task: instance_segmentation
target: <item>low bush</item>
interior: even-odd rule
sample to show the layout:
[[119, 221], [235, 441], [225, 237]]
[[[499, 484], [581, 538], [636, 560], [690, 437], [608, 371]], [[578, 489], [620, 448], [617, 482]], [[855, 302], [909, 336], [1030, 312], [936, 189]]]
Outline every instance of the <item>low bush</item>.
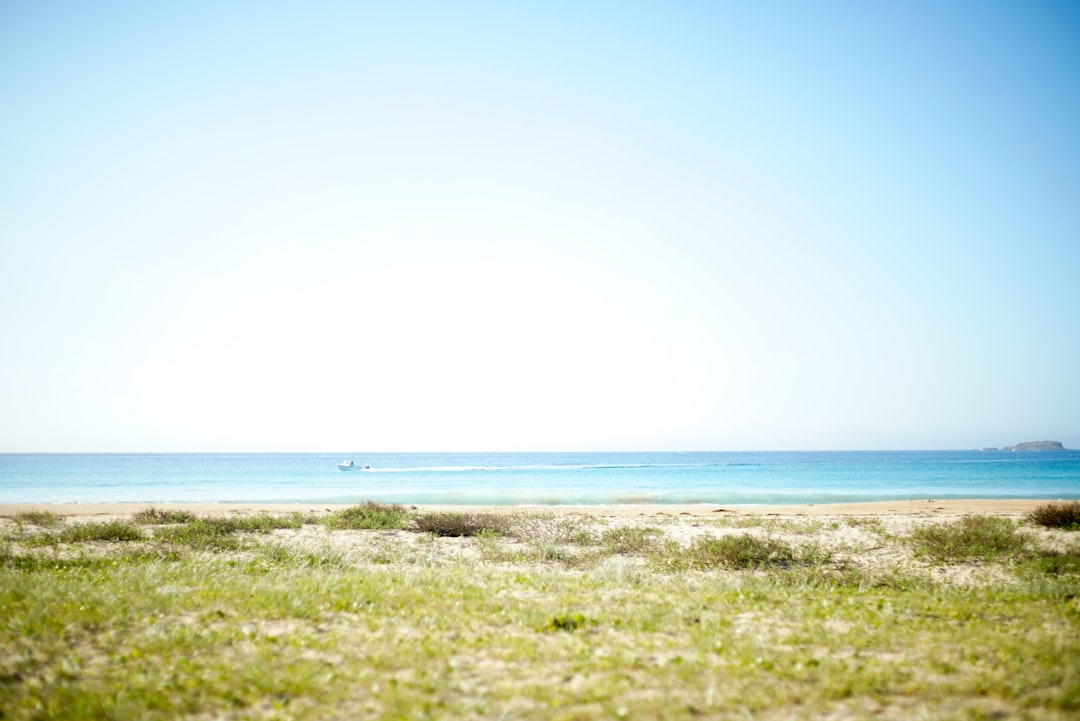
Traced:
[[407, 527], [412, 516], [402, 505], [380, 504], [370, 501], [359, 505], [350, 507], [333, 513], [321, 519], [320, 523], [330, 530], [357, 529], [399, 529]]
[[954, 522], [930, 525], [916, 528], [907, 539], [914, 548], [916, 555], [927, 557], [935, 561], [959, 561], [981, 559], [993, 559], [1008, 555], [1021, 555], [1030, 548], [1031, 542], [1029, 538], [1019, 533], [1015, 522], [1007, 518], [989, 516], [974, 515], [963, 517]]
[[197, 516], [190, 511], [179, 509], [167, 510], [154, 507], [150, 507], [134, 514], [133, 519], [135, 522], [146, 525], [159, 525], [188, 523], [196, 520]]
[[415, 530], [445, 537], [456, 537], [475, 536], [485, 531], [505, 535], [511, 528], [511, 520], [508, 516], [491, 513], [435, 512], [420, 515], [415, 519], [414, 526]]
[[1038, 507], [1028, 514], [1028, 520], [1035, 524], [1049, 528], [1055, 528], [1067, 530], [1080, 530], [1080, 501], [1068, 501], [1051, 503]]

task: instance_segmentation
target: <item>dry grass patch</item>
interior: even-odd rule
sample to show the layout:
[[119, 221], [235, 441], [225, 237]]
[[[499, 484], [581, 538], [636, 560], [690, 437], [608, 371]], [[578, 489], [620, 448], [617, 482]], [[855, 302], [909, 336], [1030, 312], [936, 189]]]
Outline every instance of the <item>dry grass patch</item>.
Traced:
[[1037, 508], [1028, 515], [1028, 520], [1035, 524], [1046, 527], [1073, 531], [1080, 530], [1080, 501], [1063, 502], [1051, 503]]
[[436, 512], [418, 515], [414, 520], [413, 527], [416, 531], [442, 537], [467, 537], [490, 533], [504, 535], [512, 528], [511, 520], [508, 516], [491, 513]]

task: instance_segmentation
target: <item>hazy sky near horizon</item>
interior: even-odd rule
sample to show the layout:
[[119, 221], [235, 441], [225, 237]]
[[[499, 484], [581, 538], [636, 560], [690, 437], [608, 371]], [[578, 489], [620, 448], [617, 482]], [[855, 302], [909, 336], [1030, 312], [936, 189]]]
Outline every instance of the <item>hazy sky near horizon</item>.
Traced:
[[304, 2], [0, 2], [0, 451], [270, 451], [719, 450], [962, 448], [1051, 439], [1080, 448], [1080, 7], [1067, 2]]

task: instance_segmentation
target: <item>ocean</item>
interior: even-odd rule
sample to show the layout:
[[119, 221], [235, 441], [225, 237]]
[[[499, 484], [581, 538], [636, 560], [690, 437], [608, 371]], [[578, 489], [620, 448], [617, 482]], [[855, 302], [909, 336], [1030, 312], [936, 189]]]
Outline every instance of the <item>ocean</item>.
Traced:
[[[1080, 451], [932, 451], [567, 453], [265, 454], [0, 454], [0, 503], [141, 502], [355, 503], [367, 501], [408, 504], [689, 504], [805, 504], [916, 499], [987, 498], [1080, 499]], [[347, 457], [364, 470], [340, 471], [336, 465]]]

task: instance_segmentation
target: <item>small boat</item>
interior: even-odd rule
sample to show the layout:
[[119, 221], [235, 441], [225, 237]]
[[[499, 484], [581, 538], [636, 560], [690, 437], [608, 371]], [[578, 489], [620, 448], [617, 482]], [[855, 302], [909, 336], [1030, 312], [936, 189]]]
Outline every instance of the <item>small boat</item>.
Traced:
[[343, 471], [352, 470], [355, 466], [354, 461], [350, 460], [344, 460], [338, 464], [338, 468]]

